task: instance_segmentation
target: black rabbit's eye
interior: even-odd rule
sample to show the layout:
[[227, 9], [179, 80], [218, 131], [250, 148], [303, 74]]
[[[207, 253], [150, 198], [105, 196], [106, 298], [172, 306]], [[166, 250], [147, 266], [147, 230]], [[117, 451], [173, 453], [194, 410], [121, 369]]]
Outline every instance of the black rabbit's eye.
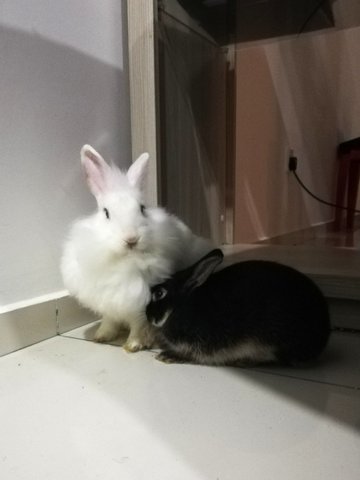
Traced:
[[107, 208], [103, 208], [103, 210], [107, 219], [110, 219], [110, 214], [108, 209]]
[[140, 206], [140, 210], [143, 216], [144, 215], [145, 217], [146, 213], [146, 209], [145, 205], [141, 204]]
[[167, 291], [164, 287], [158, 287], [160, 288], [156, 288], [152, 293], [152, 301], [156, 302], [161, 300], [166, 296], [168, 292]]

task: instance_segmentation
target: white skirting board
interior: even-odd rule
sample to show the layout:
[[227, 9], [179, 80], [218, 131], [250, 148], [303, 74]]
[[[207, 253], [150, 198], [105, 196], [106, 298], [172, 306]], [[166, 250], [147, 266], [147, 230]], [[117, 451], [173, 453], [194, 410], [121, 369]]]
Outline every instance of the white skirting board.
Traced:
[[94, 321], [96, 319], [93, 314], [83, 308], [73, 299], [66, 294], [56, 298], [42, 299], [37, 303], [33, 301], [19, 304], [17, 308], [11, 308], [4, 311], [0, 312], [0, 356], [4, 355], [65, 332]]
[[[64, 333], [97, 320], [93, 313], [83, 308], [72, 298], [65, 294], [48, 297], [42, 297], [29, 302], [23, 302], [0, 311], [0, 356], [4, 355], [57, 335]], [[356, 329], [360, 329], [360, 301], [352, 299], [334, 298], [328, 298], [332, 325], [338, 327]], [[322, 286], [318, 278], [313, 278], [316, 282]]]
[[[93, 313], [83, 308], [72, 298], [68, 296], [61, 297], [11, 310], [0, 314], [0, 356], [4, 355], [55, 336], [69, 331], [81, 326], [94, 322], [96, 318]], [[360, 302], [351, 300], [338, 299], [328, 298], [331, 317], [333, 326], [359, 329], [360, 325], [359, 321], [360, 315]]]

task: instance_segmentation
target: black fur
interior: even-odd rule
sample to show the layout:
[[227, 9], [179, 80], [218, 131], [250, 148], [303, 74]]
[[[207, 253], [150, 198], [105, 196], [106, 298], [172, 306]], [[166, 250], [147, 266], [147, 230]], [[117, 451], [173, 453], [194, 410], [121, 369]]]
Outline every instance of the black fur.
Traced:
[[[158, 328], [160, 343], [164, 350], [161, 357], [179, 359], [178, 345], [188, 345], [190, 352], [185, 360], [199, 361], [199, 354], [213, 355], [220, 350], [228, 349], [246, 340], [253, 340], [258, 344], [273, 347], [278, 362], [285, 364], [294, 364], [311, 361], [317, 357], [326, 346], [330, 331], [330, 325], [327, 302], [318, 287], [305, 275], [290, 267], [273, 262], [256, 260], [237, 263], [212, 274], [213, 269], [224, 259], [221, 250], [214, 250], [190, 268], [177, 273], [169, 280], [152, 288], [152, 299], [147, 308], [148, 320], [155, 325], [170, 308], [172, 311], [164, 325]], [[167, 293], [163, 299], [159, 293], [159, 289], [164, 289]]]

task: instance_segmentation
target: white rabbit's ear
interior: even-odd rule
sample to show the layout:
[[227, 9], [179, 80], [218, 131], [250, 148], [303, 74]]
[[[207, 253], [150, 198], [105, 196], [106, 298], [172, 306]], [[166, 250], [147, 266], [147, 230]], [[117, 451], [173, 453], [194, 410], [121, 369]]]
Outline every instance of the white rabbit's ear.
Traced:
[[106, 188], [106, 174], [110, 168], [103, 158], [94, 148], [89, 145], [84, 145], [81, 150], [81, 162], [84, 168], [86, 175], [87, 182], [90, 189], [94, 196], [97, 197], [105, 192]]
[[127, 172], [127, 177], [129, 182], [131, 186], [135, 186], [141, 188], [143, 184], [145, 178], [147, 174], [148, 168], [149, 154], [145, 152], [138, 157], [133, 163], [130, 167]]

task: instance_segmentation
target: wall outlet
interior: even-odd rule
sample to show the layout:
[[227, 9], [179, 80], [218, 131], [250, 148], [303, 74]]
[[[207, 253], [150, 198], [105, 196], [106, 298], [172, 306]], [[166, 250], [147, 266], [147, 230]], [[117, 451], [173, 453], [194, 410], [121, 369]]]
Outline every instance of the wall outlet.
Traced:
[[296, 171], [297, 167], [297, 157], [293, 155], [291, 155], [289, 156], [288, 165], [288, 169], [290, 172], [295, 171]]

